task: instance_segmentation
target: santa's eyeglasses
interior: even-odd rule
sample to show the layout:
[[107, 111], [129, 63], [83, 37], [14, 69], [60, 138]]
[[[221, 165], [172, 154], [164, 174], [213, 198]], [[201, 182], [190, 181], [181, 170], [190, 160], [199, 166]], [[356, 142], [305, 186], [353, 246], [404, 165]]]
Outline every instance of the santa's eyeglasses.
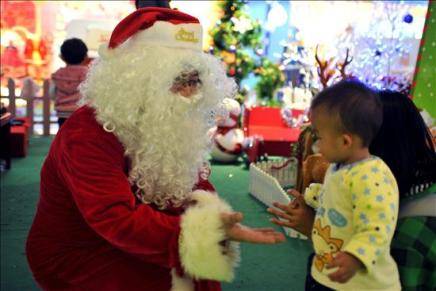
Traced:
[[195, 86], [200, 85], [202, 84], [201, 80], [190, 80], [186, 82], [181, 85], [187, 86], [191, 86], [191, 87]]
[[202, 84], [198, 71], [192, 71], [190, 72], [184, 72], [174, 80], [173, 86], [178, 87], [188, 87], [186, 86], [192, 87], [199, 86]]

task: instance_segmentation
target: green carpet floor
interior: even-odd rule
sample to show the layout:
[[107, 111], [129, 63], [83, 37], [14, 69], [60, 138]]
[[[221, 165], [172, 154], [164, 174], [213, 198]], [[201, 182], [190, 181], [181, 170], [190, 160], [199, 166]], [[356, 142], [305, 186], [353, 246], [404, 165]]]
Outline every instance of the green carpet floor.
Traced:
[[[0, 230], [1, 240], [1, 280], [0, 290], [15, 290], [19, 291], [38, 290], [32, 278], [28, 268], [24, 252], [24, 245], [28, 230], [32, 221], [39, 193], [39, 173], [41, 165], [50, 145], [52, 138], [36, 137], [30, 139], [29, 155], [23, 159], [14, 159], [11, 170], [1, 173], [1, 226]], [[289, 238], [284, 244], [270, 246], [242, 244], [242, 260], [236, 274], [234, 282], [222, 285], [224, 291], [238, 290], [281, 291], [304, 290], [304, 285], [306, 260], [311, 248], [308, 242], [296, 239]], [[272, 226], [268, 223], [269, 216], [264, 206], [248, 194], [248, 172], [242, 165], [213, 165], [211, 179], [221, 196], [225, 199], [237, 210], [243, 212], [245, 216], [244, 223], [251, 226], [258, 227]]]

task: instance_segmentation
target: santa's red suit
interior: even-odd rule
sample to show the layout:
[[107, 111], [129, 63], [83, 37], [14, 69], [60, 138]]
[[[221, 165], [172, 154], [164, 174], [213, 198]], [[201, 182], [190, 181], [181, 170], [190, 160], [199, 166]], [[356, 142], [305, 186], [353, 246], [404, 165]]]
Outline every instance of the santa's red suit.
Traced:
[[[181, 272], [186, 272], [180, 257], [182, 217], [187, 216], [184, 221], [186, 229], [191, 228], [188, 239], [201, 239], [196, 243], [198, 248], [192, 250], [193, 257], [187, 260], [198, 260], [190, 275], [195, 276], [204, 271], [211, 273], [199, 276], [205, 278], [224, 278], [231, 273], [231, 258], [221, 258], [225, 260], [214, 262], [214, 250], [207, 247], [220, 248], [219, 241], [208, 241], [208, 236], [216, 236], [216, 230], [203, 224], [221, 207], [225, 207], [215, 194], [196, 192], [197, 205], [189, 207], [190, 212], [185, 212], [183, 208], [161, 211], [150, 205], [140, 203], [136, 198], [127, 179], [129, 163], [124, 154], [123, 146], [113, 134], [105, 131], [95, 118], [94, 110], [85, 106], [74, 113], [55, 138], [43, 166], [41, 173], [41, 194], [36, 215], [27, 242], [27, 256], [33, 275], [42, 288], [48, 290], [169, 290], [177, 284], [177, 280], [184, 284]], [[195, 284], [195, 290], [221, 290], [217, 281], [197, 280]], [[214, 187], [206, 180], [200, 179], [200, 183], [195, 187], [211, 191]], [[202, 265], [208, 265], [209, 270], [201, 270]], [[180, 275], [170, 274], [176, 270]], [[191, 290], [175, 288], [172, 290]]]
[[[63, 126], [55, 138], [42, 168], [40, 197], [35, 218], [28, 237], [26, 251], [29, 264], [36, 281], [45, 290], [151, 290], [155, 291], [174, 290], [220, 290], [219, 281], [230, 281], [233, 277], [233, 269], [238, 259], [238, 246], [233, 241], [228, 243], [221, 217], [222, 212], [230, 212], [231, 208], [217, 196], [204, 173], [200, 174], [198, 182], [186, 203], [180, 207], [157, 207], [152, 202], [144, 203], [137, 199], [129, 175], [131, 165], [124, 145], [116, 134], [104, 126], [96, 110], [84, 105], [76, 111]], [[141, 35], [142, 40], [162, 34], [156, 32], [163, 30], [173, 40], [172, 28], [176, 27], [184, 48], [190, 49], [194, 44], [201, 52], [201, 31], [196, 28], [199, 20], [180, 12], [167, 9], [149, 8], [139, 10], [129, 16], [118, 25], [112, 36], [109, 48], [114, 48], [139, 30], [149, 27], [154, 28], [153, 23], [160, 19], [160, 30]], [[161, 22], [168, 21], [173, 23], [169, 26]]]

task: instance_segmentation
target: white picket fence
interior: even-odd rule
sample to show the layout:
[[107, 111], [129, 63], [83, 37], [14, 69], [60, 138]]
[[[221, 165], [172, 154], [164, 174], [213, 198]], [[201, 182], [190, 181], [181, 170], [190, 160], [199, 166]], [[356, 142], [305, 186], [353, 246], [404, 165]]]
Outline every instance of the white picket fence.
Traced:
[[[284, 189], [296, 185], [297, 171], [298, 161], [294, 158], [288, 159], [282, 158], [284, 159], [264, 161], [250, 164], [249, 177], [250, 177], [249, 186], [250, 194], [269, 207], [274, 207], [272, 202], [278, 202], [282, 204], [288, 204], [291, 200], [291, 199]], [[289, 237], [303, 239], [304, 241], [307, 237], [291, 228], [283, 227], [284, 231]]]
[[[30, 121], [29, 133], [33, 134], [34, 123], [42, 123], [43, 127], [43, 131], [42, 132], [44, 136], [50, 135], [50, 128], [51, 102], [53, 102], [50, 98], [49, 92], [50, 86], [50, 80], [44, 80], [42, 88], [42, 95], [37, 96], [32, 92], [36, 91], [30, 86], [35, 86], [35, 83], [31, 81], [23, 81], [23, 86], [21, 89], [21, 93], [17, 94], [17, 89], [16, 82], [10, 78], [7, 83], [8, 93], [7, 95], [1, 95], [1, 100], [5, 99], [9, 99], [8, 106], [8, 112], [11, 112], [12, 117], [16, 117], [17, 110], [16, 101], [20, 99], [25, 100], [26, 104], [26, 116]], [[35, 121], [34, 111], [35, 105], [35, 101], [42, 101], [43, 107], [42, 121]]]

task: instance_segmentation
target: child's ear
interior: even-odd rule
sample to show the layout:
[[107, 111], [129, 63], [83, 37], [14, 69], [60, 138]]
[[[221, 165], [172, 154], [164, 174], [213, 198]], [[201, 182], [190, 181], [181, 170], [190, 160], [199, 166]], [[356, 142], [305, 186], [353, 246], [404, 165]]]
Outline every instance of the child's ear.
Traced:
[[343, 134], [342, 137], [343, 141], [343, 145], [346, 147], [350, 147], [352, 146], [353, 140], [352, 136], [349, 134]]

